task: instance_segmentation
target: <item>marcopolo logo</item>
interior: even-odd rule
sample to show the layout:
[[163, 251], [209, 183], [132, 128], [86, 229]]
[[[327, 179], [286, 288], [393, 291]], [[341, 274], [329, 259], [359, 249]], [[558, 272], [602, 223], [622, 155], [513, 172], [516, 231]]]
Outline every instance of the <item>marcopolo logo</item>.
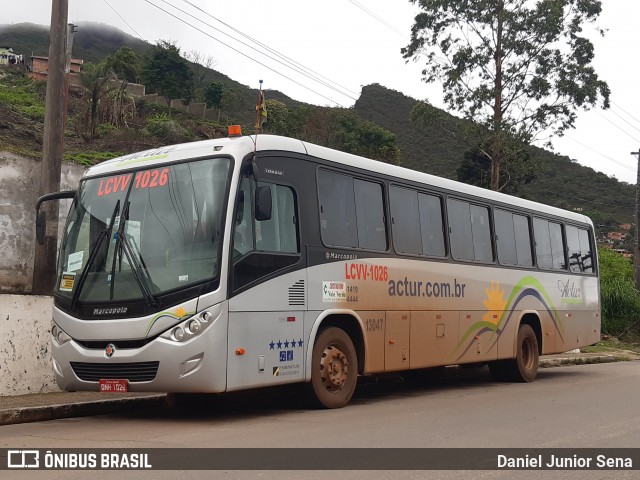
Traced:
[[22, 469], [39, 468], [40, 464], [39, 458], [40, 454], [38, 450], [8, 450], [7, 461], [7, 467], [10, 469]]
[[93, 315], [112, 315], [123, 314], [127, 313], [128, 309], [128, 307], [111, 307], [109, 308], [94, 308], [93, 313]]

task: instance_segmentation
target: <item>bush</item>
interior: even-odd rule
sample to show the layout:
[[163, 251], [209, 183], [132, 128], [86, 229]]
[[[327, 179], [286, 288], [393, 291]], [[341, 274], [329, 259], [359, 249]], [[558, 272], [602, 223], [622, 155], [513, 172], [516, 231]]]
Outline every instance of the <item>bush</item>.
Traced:
[[163, 113], [152, 117], [147, 120], [146, 129], [150, 134], [170, 142], [174, 142], [183, 141], [189, 138], [188, 132], [183, 128], [182, 128], [178, 122], [173, 120]]
[[610, 250], [603, 249], [599, 250], [600, 267], [600, 280], [602, 323], [603, 332], [617, 337], [629, 330], [632, 326], [640, 321], [640, 294], [635, 286], [633, 266], [629, 260]]
[[109, 123], [104, 123], [97, 126], [97, 133], [99, 137], [110, 136], [116, 135], [119, 131], [119, 129], [115, 126]]

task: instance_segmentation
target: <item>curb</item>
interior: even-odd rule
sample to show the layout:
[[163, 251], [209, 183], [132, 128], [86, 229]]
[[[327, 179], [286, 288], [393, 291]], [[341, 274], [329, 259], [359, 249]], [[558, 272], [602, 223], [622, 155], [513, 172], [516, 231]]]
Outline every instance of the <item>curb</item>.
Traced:
[[627, 361], [631, 360], [628, 358], [611, 354], [607, 354], [603, 355], [583, 356], [572, 356], [552, 358], [540, 358], [539, 366], [542, 368], [547, 368], [559, 366], [572, 365], [597, 364], [598, 363], [609, 363], [623, 361]]
[[60, 404], [44, 406], [15, 408], [0, 411], [0, 426], [58, 419], [106, 414], [115, 412], [162, 407], [165, 406], [166, 399], [166, 395], [156, 395], [134, 398], [127, 398], [107, 400], [92, 401], [73, 404]]

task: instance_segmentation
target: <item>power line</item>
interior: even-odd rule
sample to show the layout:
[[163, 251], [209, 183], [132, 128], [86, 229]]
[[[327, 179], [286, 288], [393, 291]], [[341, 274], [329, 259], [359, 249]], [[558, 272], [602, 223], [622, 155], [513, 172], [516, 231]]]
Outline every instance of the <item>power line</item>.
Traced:
[[630, 122], [618, 114], [614, 111], [613, 110], [609, 110], [611, 113], [615, 115], [630, 126], [636, 130], [640, 132], [640, 128], [639, 128], [635, 126]]
[[107, 4], [120, 19], [128, 26], [130, 30], [132, 30], [137, 37], [142, 40], [146, 40], [123, 18], [107, 0], [103, 0], [105, 4]]
[[[287, 68], [288, 68], [340, 94], [355, 100], [355, 99], [344, 92], [302, 70], [295, 65], [292, 66], [273, 57], [238, 39], [231, 35], [219, 29], [199, 18], [165, 0], [159, 0], [185, 15], [200, 22], [210, 28], [226, 36], [252, 50]], [[183, 0], [188, 4], [202, 12], [206, 13], [198, 7], [187, 1]], [[264, 49], [269, 47], [261, 45]], [[237, 31], [243, 36], [242, 32]], [[250, 40], [256, 43], [253, 39]]]
[[568, 139], [583, 146], [584, 147], [605, 158], [617, 164], [622, 167], [634, 172], [636, 171], [635, 169], [611, 157], [600, 152], [578, 140], [569, 136], [567, 136]]
[[610, 123], [616, 128], [640, 144], [640, 140], [637, 139], [619, 126], [609, 119], [607, 118], [599, 112], [596, 112], [596, 113]]
[[149, 0], [143, 0], [147, 3], [169, 15], [179, 21], [185, 24], [232, 50], [269, 70], [313, 93], [339, 106], [344, 107], [334, 100], [314, 90], [265, 64], [243, 52], [214, 37], [210, 34], [159, 6], [153, 3]]
[[384, 25], [389, 29], [403, 38], [405, 38], [405, 35], [395, 28], [388, 23], [369, 9], [364, 6], [356, 0], [347, 0], [351, 3], [360, 9], [380, 23]]
[[637, 119], [632, 115], [617, 104], [616, 103], [612, 101], [611, 104], [615, 105], [615, 106], [626, 114], [634, 120], [639, 123], [640, 123], [640, 120]]
[[303, 69], [335, 85], [340, 88], [349, 92], [355, 95], [358, 95], [358, 93], [330, 79], [283, 54], [254, 38], [248, 35], [236, 28], [212, 15], [188, 0], [182, 0], [182, 1], [221, 24], [261, 47], [265, 49], [286, 61]]

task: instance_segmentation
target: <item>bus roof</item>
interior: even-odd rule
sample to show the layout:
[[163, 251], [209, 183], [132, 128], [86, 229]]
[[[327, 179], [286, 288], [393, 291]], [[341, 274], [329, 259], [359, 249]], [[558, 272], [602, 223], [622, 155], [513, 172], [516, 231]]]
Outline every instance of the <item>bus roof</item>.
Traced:
[[425, 173], [343, 152], [288, 137], [263, 134], [256, 136], [246, 136], [206, 140], [167, 146], [135, 153], [112, 159], [89, 168], [83, 177], [93, 177], [135, 168], [146, 168], [157, 165], [177, 162], [192, 158], [203, 158], [216, 154], [227, 154], [239, 159], [243, 158], [254, 150], [258, 152], [273, 151], [285, 151], [308, 155], [341, 165], [378, 173], [390, 177], [421, 183], [454, 193], [472, 196], [490, 201], [519, 207], [592, 225], [591, 220], [585, 215], [494, 191]]

